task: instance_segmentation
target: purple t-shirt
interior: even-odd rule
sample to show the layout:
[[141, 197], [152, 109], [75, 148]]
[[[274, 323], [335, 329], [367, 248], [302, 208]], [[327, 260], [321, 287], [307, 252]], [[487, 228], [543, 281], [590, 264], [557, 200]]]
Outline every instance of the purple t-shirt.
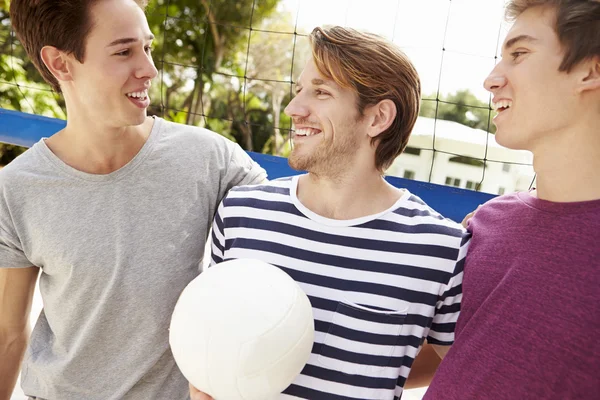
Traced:
[[428, 400], [507, 399], [600, 399], [600, 200], [575, 203], [557, 203], [536, 199], [526, 192], [495, 198], [480, 209], [470, 221], [469, 228], [473, 235], [464, 271], [461, 313], [456, 326], [455, 342], [439, 368], [424, 398]]

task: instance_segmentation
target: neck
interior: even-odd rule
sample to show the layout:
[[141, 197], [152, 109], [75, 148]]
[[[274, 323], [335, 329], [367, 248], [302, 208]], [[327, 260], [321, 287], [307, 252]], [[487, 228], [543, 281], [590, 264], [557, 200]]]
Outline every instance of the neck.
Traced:
[[118, 170], [130, 161], [141, 149], [148, 138], [154, 122], [152, 118], [146, 118], [142, 124], [134, 126], [117, 127], [102, 123], [101, 121], [90, 123], [90, 119], [78, 118], [68, 118], [66, 128], [49, 138], [46, 143], [53, 153], [64, 162], [72, 167], [81, 171], [93, 174], [107, 174]]
[[598, 132], [598, 124], [588, 123], [582, 123], [565, 134], [551, 138], [534, 149], [534, 169], [537, 175], [536, 182], [536, 196], [541, 199], [557, 202], [576, 202], [600, 199], [600, 176], [598, 172], [600, 168], [600, 132]]
[[388, 184], [378, 171], [374, 168], [367, 170], [353, 170], [342, 174], [336, 174], [334, 178], [313, 173], [300, 177], [297, 190], [297, 195], [300, 202], [306, 207], [317, 214], [330, 219], [347, 220], [375, 214], [384, 211], [393, 205], [402, 196], [402, 191]]

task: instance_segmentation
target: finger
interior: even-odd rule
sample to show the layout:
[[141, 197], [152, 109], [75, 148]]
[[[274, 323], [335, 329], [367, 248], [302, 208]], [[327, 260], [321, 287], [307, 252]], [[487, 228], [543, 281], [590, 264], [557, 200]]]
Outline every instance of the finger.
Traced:
[[472, 212], [468, 214], [467, 214], [462, 221], [461, 224], [464, 228], [467, 228], [468, 224], [468, 221], [472, 218], [475, 213], [476, 212]]
[[191, 400], [214, 400], [212, 397], [200, 391], [193, 386], [194, 385], [189, 384], [190, 394], [190, 396]]

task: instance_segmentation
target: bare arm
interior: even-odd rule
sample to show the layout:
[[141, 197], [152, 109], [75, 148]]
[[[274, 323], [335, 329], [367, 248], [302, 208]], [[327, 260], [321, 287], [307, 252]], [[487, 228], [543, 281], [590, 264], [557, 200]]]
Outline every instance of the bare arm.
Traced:
[[439, 357], [440, 359], [444, 359], [444, 358], [449, 351], [451, 347], [452, 346], [435, 345], [431, 345]]
[[39, 271], [39, 267], [31, 267], [27, 268], [0, 268], [0, 360], [0, 400], [9, 400], [12, 394], [19, 373], [22, 360], [27, 344], [29, 336], [29, 318], [36, 281]]
[[404, 386], [404, 389], [411, 389], [428, 386], [430, 383], [441, 361], [441, 357], [438, 353], [436, 347], [446, 347], [444, 346], [438, 346], [429, 344], [425, 342], [421, 350], [413, 362], [409, 376]]

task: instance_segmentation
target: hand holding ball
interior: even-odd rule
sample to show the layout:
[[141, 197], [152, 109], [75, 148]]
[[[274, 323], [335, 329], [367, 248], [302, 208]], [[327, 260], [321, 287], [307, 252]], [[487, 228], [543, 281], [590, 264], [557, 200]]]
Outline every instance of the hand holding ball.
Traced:
[[301, 371], [310, 355], [314, 339], [314, 323], [311, 305], [307, 297], [295, 281], [279, 268], [257, 260], [239, 259], [221, 263], [208, 269], [191, 282], [182, 292], [172, 315], [169, 339], [174, 358], [183, 374], [193, 386], [219, 400], [265, 400], [275, 397], [287, 387]]

